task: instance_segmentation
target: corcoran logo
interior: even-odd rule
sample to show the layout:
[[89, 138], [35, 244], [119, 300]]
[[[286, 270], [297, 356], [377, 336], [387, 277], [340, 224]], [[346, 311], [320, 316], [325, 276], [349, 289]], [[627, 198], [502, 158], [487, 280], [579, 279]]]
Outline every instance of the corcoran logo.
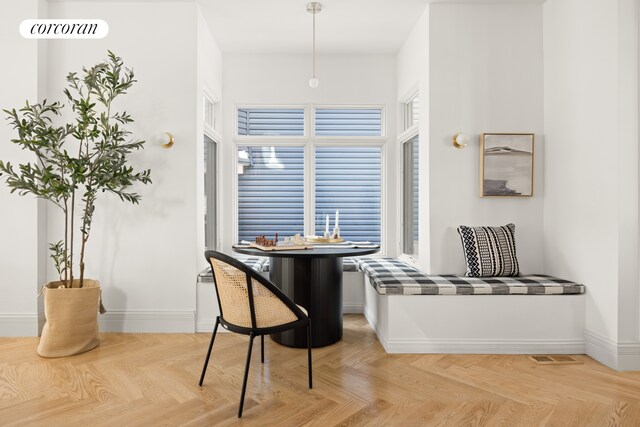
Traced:
[[109, 31], [109, 26], [104, 20], [96, 19], [27, 19], [21, 22], [19, 29], [22, 36], [31, 39], [100, 39], [105, 37]]

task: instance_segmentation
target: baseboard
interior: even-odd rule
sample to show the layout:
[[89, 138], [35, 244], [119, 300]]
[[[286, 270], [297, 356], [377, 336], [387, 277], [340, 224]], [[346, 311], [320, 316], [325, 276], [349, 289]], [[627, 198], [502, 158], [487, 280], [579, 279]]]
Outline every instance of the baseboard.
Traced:
[[383, 344], [387, 353], [413, 353], [418, 354], [422, 353], [445, 354], [585, 354], [585, 344], [583, 340], [560, 340], [556, 341], [540, 340], [494, 340], [472, 339], [440, 339], [436, 340], [418, 339], [412, 340], [392, 339]]
[[438, 339], [434, 340], [424, 339], [390, 339], [384, 335], [381, 328], [373, 314], [365, 306], [364, 313], [365, 317], [376, 333], [380, 342], [387, 353], [402, 354], [585, 354], [585, 340], [494, 340], [472, 339]]
[[593, 331], [585, 330], [585, 342], [586, 354], [606, 366], [619, 371], [640, 370], [640, 342], [626, 342], [618, 343]]
[[364, 304], [362, 303], [344, 303], [343, 306], [343, 313], [348, 314], [360, 314], [364, 312]]
[[[215, 325], [215, 318], [213, 319], [205, 319], [196, 321], [196, 331], [194, 332], [201, 333], [211, 333]], [[219, 326], [217, 333], [228, 333], [231, 332], [224, 328]]]
[[16, 314], [0, 314], [0, 337], [31, 337], [38, 336], [39, 328], [39, 321], [40, 315], [36, 314], [18, 313]]
[[215, 324], [215, 319], [198, 319], [196, 320], [195, 331], [197, 333], [212, 332]]
[[111, 310], [104, 314], [99, 316], [100, 332], [123, 332], [146, 333], [191, 333], [195, 332], [195, 311], [123, 311]]
[[387, 340], [385, 335], [375, 317], [371, 311], [370, 311], [366, 305], [363, 309], [363, 313], [366, 319], [376, 334], [380, 342], [384, 348], [387, 353], [389, 353], [386, 346]]
[[43, 311], [39, 313], [38, 314], [38, 336], [41, 336], [44, 325], [46, 321], [45, 315]]

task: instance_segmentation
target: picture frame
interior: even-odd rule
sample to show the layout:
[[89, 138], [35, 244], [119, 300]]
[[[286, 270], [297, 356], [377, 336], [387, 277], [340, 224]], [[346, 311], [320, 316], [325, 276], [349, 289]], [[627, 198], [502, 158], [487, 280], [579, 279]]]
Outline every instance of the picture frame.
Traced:
[[481, 137], [480, 162], [480, 197], [532, 197], [534, 185], [534, 133], [483, 133]]

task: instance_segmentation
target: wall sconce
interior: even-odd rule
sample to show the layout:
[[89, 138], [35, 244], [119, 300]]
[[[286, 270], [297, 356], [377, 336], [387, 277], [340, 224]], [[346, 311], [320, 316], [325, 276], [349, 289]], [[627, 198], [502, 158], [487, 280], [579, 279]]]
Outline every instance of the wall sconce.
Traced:
[[[162, 142], [161, 145], [164, 148], [171, 148], [174, 144], [175, 140], [173, 134], [169, 132], [164, 132], [164, 133], [161, 139]], [[166, 137], [166, 136], [168, 136], [168, 141]], [[168, 142], [163, 142], [166, 141]]]
[[455, 133], [452, 139], [453, 146], [458, 149], [462, 149], [468, 146], [468, 138], [465, 134], [461, 133]]

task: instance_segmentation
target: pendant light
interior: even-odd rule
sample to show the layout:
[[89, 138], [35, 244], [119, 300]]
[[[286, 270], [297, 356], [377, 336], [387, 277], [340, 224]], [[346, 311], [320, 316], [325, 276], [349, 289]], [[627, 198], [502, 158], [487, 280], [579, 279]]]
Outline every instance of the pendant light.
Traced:
[[320, 2], [311, 2], [306, 5], [306, 10], [313, 15], [313, 66], [312, 75], [309, 81], [309, 86], [312, 88], [317, 88], [319, 84], [319, 81], [316, 76], [316, 16], [322, 9]]

